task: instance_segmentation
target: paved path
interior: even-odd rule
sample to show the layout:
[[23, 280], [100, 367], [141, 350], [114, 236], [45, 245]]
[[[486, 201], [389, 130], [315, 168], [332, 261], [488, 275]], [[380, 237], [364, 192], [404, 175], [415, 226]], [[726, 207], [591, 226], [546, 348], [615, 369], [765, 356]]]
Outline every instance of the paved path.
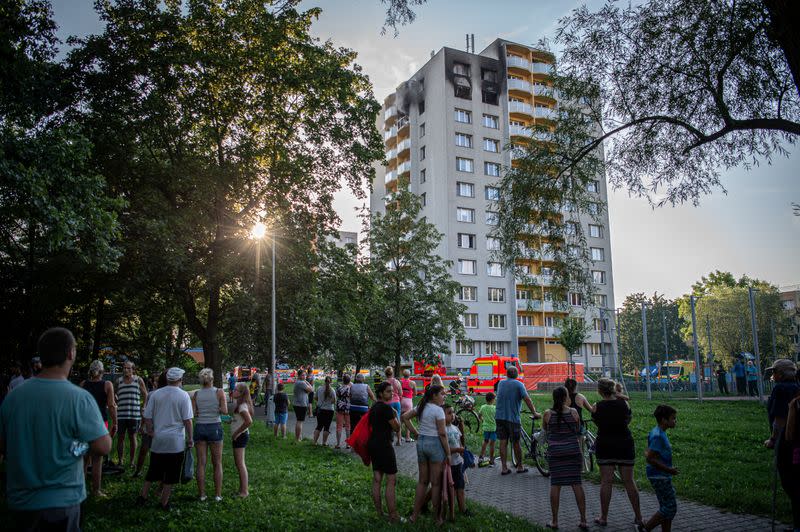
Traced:
[[[550, 520], [549, 491], [549, 479], [542, 477], [532, 465], [528, 473], [500, 476], [499, 460], [495, 467], [476, 468], [469, 470], [466, 491], [467, 498], [524, 518], [543, 527]], [[735, 514], [679, 498], [677, 515], [673, 523], [673, 531], [744, 532], [770, 531], [770, 519], [746, 514]], [[600, 513], [599, 485], [591, 482], [584, 482], [583, 486], [586, 493], [587, 518], [592, 530], [609, 532], [621, 530], [634, 530], [633, 515], [624, 489], [615, 486], [612, 495], [608, 526], [600, 527], [593, 524], [593, 519]], [[559, 530], [578, 530], [579, 515], [571, 489], [562, 489], [559, 522]], [[406, 443], [395, 449], [400, 473], [416, 479], [418, 473], [415, 443]], [[640, 492], [642, 514], [646, 519], [658, 509], [658, 503], [654, 493]], [[311, 438], [316, 424], [316, 418], [307, 419], [303, 428], [303, 438]], [[295, 417], [290, 411], [287, 426], [287, 437], [293, 437]], [[335, 419], [328, 442], [329, 447], [335, 445]], [[261, 423], [265, 420], [263, 407], [257, 407], [257, 418]], [[783, 530], [779, 524], [776, 530]]]

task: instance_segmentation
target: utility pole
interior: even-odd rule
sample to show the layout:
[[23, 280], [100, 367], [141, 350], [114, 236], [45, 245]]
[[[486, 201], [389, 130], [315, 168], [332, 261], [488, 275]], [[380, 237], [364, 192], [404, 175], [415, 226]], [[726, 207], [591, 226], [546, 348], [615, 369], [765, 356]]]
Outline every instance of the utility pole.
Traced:
[[672, 379], [669, 364], [669, 354], [668, 339], [666, 321], [666, 311], [662, 306], [662, 323], [664, 339], [664, 343], [665, 363], [667, 371], [667, 379], [668, 389], [670, 397], [672, 396], [672, 387], [671, 383]]
[[751, 324], [753, 339], [754, 354], [756, 358], [755, 364], [756, 366], [758, 379], [757, 386], [759, 397], [759, 401], [763, 403], [763, 383], [761, 371], [761, 362], [756, 321], [755, 306], [755, 296], [754, 292], [757, 291], [751, 287], [749, 289], [749, 299], [751, 318]]
[[692, 295], [690, 298], [692, 322], [693, 342], [695, 361], [695, 372], [698, 398], [701, 402], [703, 399], [702, 384], [702, 379], [699, 353], [697, 337], [696, 316], [696, 297]]
[[774, 363], [777, 359], [775, 333], [774, 320], [771, 316], [770, 321], [771, 332], [772, 354], [772, 362]]
[[714, 393], [713, 392], [714, 374], [714, 357], [711, 340], [711, 331], [710, 320], [708, 316], [706, 316], [706, 327], [708, 347], [708, 361], [710, 373], [710, 392]]
[[647, 302], [643, 301], [641, 305], [642, 322], [643, 332], [643, 347], [645, 366], [645, 378], [647, 394], [647, 399], [652, 400], [652, 395], [650, 379], [649, 351], [647, 334], [646, 311]]

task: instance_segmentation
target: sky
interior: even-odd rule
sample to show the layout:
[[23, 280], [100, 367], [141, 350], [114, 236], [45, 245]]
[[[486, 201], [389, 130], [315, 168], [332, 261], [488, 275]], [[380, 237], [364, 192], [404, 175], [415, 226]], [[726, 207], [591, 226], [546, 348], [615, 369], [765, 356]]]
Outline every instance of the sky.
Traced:
[[[627, 294], [639, 292], [677, 297], [688, 292], [692, 283], [714, 270], [730, 271], [738, 277], [744, 274], [782, 286], [800, 284], [800, 217], [792, 215], [791, 203], [800, 201], [800, 148], [790, 148], [790, 158], [775, 157], [772, 165], [763, 164], [750, 170], [737, 169], [724, 173], [721, 179], [728, 193], [717, 190], [701, 199], [700, 207], [689, 205], [652, 209], [646, 200], [632, 197], [624, 190], [610, 191], [608, 201], [615, 295], [615, 303], [619, 307]], [[357, 62], [373, 82], [375, 98], [381, 101], [422, 66], [434, 52], [445, 46], [464, 50], [466, 33], [475, 34], [475, 48], [478, 52], [498, 37], [534, 46], [542, 38], [552, 39], [559, 19], [578, 6], [578, 2], [558, 0], [505, 0], [501, 2], [466, 0], [454, 3], [443, 0], [431, 0], [416, 9], [417, 18], [411, 25], [400, 28], [396, 38], [391, 30], [381, 36], [386, 7], [377, 0], [318, 0], [302, 2], [301, 8], [321, 7], [323, 11], [311, 32], [323, 41], [330, 40], [335, 46], [350, 48], [358, 53]], [[93, 0], [52, 0], [60, 37], [100, 32], [101, 26], [92, 9]], [[363, 203], [346, 190], [336, 194], [335, 207], [342, 220], [341, 230], [360, 231], [360, 221], [355, 211]], [[590, 7], [600, 5], [592, 0]]]

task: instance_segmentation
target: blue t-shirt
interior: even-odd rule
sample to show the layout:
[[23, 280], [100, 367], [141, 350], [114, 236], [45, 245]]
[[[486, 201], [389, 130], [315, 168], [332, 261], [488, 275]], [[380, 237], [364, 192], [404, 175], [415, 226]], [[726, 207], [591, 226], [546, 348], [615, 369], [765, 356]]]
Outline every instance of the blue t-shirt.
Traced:
[[9, 508], [22, 511], [71, 506], [81, 503], [86, 497], [82, 457], [76, 457], [70, 450], [73, 441], [90, 442], [108, 434], [96, 402], [87, 391], [65, 380], [42, 379], [34, 377], [8, 394], [0, 410], [0, 437], [6, 442], [7, 496]]
[[[650, 432], [648, 436], [647, 446], [649, 450], [653, 451], [658, 453], [662, 462], [668, 467], [672, 467], [672, 448], [668, 437], [665, 431], [656, 425]], [[654, 478], [658, 479], [671, 478], [670, 474], [653, 466], [648, 463], [646, 467], [646, 476], [649, 478]]]
[[745, 375], [745, 369], [744, 365], [739, 362], [737, 362], [733, 367], [733, 371], [736, 377], [744, 377]]
[[528, 396], [527, 390], [522, 382], [516, 379], [506, 379], [498, 383], [495, 420], [503, 420], [519, 424], [520, 422], [520, 412], [523, 399]]
[[758, 373], [757, 369], [754, 364], [752, 367], [748, 365], [746, 368], [747, 376], [747, 380], [750, 381], [757, 381], [758, 379]]

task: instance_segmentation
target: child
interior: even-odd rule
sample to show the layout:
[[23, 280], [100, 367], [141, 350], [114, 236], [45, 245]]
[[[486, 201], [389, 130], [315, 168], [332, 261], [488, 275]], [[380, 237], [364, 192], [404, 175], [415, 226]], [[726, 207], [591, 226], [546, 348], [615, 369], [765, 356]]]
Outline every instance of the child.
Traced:
[[676, 495], [672, 482], [672, 476], [677, 475], [679, 471], [672, 466], [672, 448], [665, 430], [676, 427], [676, 410], [669, 405], [659, 405], [653, 413], [658, 425], [649, 432], [646, 454], [647, 465], [646, 470], [647, 476], [656, 494], [660, 506], [658, 511], [643, 525], [638, 525], [638, 531], [650, 531], [660, 525], [662, 531], [667, 532], [671, 531], [671, 524], [677, 510]]
[[[458, 499], [459, 510], [461, 514], [468, 515], [466, 510], [464, 489], [465, 483], [463, 469], [463, 459], [462, 455], [464, 448], [462, 433], [454, 423], [455, 417], [454, 411], [451, 405], [444, 405], [446, 431], [451, 453], [450, 460], [450, 465], [453, 482], [453, 485], [449, 487], [449, 502], [450, 520], [455, 522], [455, 499]], [[446, 510], [442, 508], [443, 514]]]
[[285, 386], [284, 383], [278, 383], [277, 387], [277, 391], [273, 399], [274, 403], [274, 415], [275, 419], [274, 426], [274, 436], [277, 437], [280, 430], [282, 438], [286, 439], [288, 411], [288, 396], [284, 391]]
[[[481, 421], [481, 428], [484, 440], [478, 461], [479, 467], [487, 466], [494, 467], [494, 459], [495, 441], [497, 440], [495, 415], [496, 409], [495, 401], [496, 397], [494, 393], [490, 392], [486, 396], [486, 404], [482, 405], [479, 410], [479, 418]], [[488, 462], [484, 458], [487, 445], [489, 445], [490, 451]]]
[[620, 382], [616, 382], [615, 385], [615, 395], [617, 399], [621, 399], [627, 402], [631, 401], [630, 400], [630, 397], [625, 394], [624, 391], [622, 384]]
[[231, 425], [231, 431], [233, 451], [235, 463], [239, 474], [240, 483], [238, 496], [244, 498], [249, 496], [249, 476], [245, 461], [245, 451], [249, 438], [249, 427], [252, 423], [254, 408], [249, 391], [249, 385], [245, 382], [239, 382], [234, 389], [233, 396], [235, 403], [233, 417]]

